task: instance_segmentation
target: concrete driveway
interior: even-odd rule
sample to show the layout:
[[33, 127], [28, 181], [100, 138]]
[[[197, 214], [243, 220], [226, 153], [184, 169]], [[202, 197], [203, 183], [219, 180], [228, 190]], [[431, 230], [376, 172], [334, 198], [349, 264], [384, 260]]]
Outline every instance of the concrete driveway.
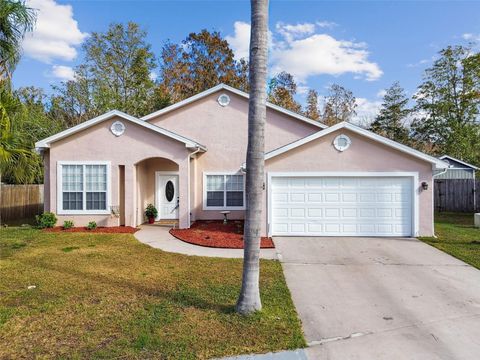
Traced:
[[363, 359], [367, 360], [382, 359], [480, 359], [480, 271], [438, 250], [415, 239], [369, 238], [286, 238], [274, 238], [294, 302], [303, 324], [305, 335], [310, 347], [306, 352], [310, 359]]

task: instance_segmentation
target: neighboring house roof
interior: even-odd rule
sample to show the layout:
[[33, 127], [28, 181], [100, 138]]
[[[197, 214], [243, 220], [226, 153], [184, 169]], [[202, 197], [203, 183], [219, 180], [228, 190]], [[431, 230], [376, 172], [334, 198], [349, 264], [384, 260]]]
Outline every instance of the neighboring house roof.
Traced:
[[[465, 162], [448, 155], [444, 155], [440, 157], [439, 158], [439, 159], [444, 160], [451, 160], [458, 163], [463, 165], [467, 168], [478, 170], [479, 168], [471, 164]], [[452, 167], [455, 169], [459, 169], [458, 167], [454, 166]], [[461, 168], [464, 169], [466, 168]]]
[[399, 143], [352, 124], [347, 122], [342, 122], [291, 143], [271, 151], [265, 154], [265, 160], [267, 160], [284, 153], [324, 136], [341, 129], [347, 129], [353, 132], [371, 139], [390, 147], [412, 156], [434, 164], [438, 168], [448, 168], [449, 164], [446, 162]]
[[155, 125], [149, 123], [117, 110], [113, 110], [87, 121], [63, 131], [35, 143], [35, 148], [38, 149], [49, 148], [51, 143], [55, 142], [102, 122], [115, 117], [119, 117], [125, 120], [173, 139], [184, 143], [187, 148], [195, 148], [207, 151], [206, 147], [195, 141]]
[[[206, 97], [216, 92], [221, 90], [225, 90], [233, 93], [247, 99], [249, 98], [249, 94], [242, 91], [234, 88], [225, 84], [220, 84], [193, 96], [174, 104], [160, 110], [156, 111], [141, 118], [143, 120], [147, 121], [155, 117], [162, 115], [179, 108]], [[318, 121], [313, 120], [306, 117], [271, 103], [267, 102], [267, 107], [302, 121], [318, 127], [324, 129], [328, 126]]]

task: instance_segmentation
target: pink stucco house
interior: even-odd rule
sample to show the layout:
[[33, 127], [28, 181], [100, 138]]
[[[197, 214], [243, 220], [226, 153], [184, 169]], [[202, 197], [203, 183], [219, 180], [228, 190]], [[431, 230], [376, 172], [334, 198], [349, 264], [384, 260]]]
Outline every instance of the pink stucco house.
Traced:
[[[221, 211], [230, 211], [229, 219], [242, 219], [245, 207], [245, 166], [247, 135], [248, 94], [222, 84], [185, 100], [139, 119], [118, 111], [112, 111], [38, 142], [35, 147], [43, 154], [45, 166], [45, 211], [55, 212], [60, 220], [73, 220], [78, 227], [94, 220], [101, 226], [131, 225], [136, 226], [146, 221], [143, 214], [147, 204], [154, 203], [159, 210], [159, 219], [177, 219], [181, 228], [188, 228], [194, 220], [222, 219]], [[448, 167], [447, 163], [348, 123], [341, 123], [331, 127], [268, 103], [266, 130], [266, 171], [262, 225], [264, 235], [327, 236], [433, 236], [433, 175]]]

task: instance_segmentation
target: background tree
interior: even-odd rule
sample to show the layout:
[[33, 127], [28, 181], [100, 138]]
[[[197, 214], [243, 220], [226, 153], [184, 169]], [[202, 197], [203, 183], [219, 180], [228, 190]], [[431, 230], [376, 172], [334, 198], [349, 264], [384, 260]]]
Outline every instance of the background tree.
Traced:
[[26, 32], [32, 30], [35, 22], [35, 13], [33, 9], [26, 6], [25, 1], [13, 0], [0, 0], [0, 81], [10, 77], [16, 66], [20, 58], [21, 50], [21, 43]]
[[387, 89], [386, 93], [383, 98], [383, 102], [379, 113], [371, 124], [369, 130], [373, 131], [381, 135], [401, 143], [407, 144], [409, 137], [409, 131], [406, 125], [411, 110], [407, 107], [409, 99], [406, 95], [404, 89], [400, 86], [399, 82], [395, 82], [391, 87]]
[[423, 83], [419, 87], [414, 99], [416, 100], [416, 115], [412, 126], [414, 139], [419, 149], [432, 152], [435, 156], [445, 153], [472, 163], [480, 164], [480, 151], [478, 151], [479, 136], [480, 90], [480, 53], [474, 53], [471, 48], [462, 46], [450, 46], [438, 52], [440, 56], [431, 67], [425, 71]]
[[329, 88], [329, 93], [325, 99], [325, 104], [322, 116], [322, 122], [327, 125], [331, 126], [344, 121], [350, 121], [356, 113], [355, 109], [357, 106], [355, 97], [351, 91], [337, 84], [332, 84]]
[[169, 90], [169, 94], [173, 102], [177, 102], [222, 83], [226, 84], [244, 91], [248, 91], [248, 65], [245, 60], [235, 60], [233, 51], [226, 40], [222, 38], [218, 31], [210, 32], [205, 29], [198, 33], [191, 33], [179, 44], [168, 42], [162, 48], [161, 56], [160, 81], [165, 88]]
[[311, 119], [316, 120], [320, 120], [320, 112], [318, 106], [318, 93], [315, 89], [310, 89], [308, 92], [306, 103], [306, 107], [304, 113], [305, 116]]
[[262, 214], [262, 201], [264, 194], [265, 174], [264, 169], [265, 137], [264, 130], [266, 118], [266, 88], [268, 45], [268, 0], [251, 0], [251, 26], [250, 49], [250, 68], [249, 72], [250, 88], [248, 123], [248, 140], [246, 162], [247, 169], [246, 178], [246, 203], [244, 238], [245, 243], [243, 268], [242, 287], [236, 307], [238, 313], [245, 315], [261, 310], [261, 303], [259, 287], [260, 265], [259, 261], [260, 249], [260, 241]]
[[93, 32], [82, 48], [85, 55], [84, 63], [75, 69], [75, 79], [64, 83], [60, 86], [55, 88], [56, 94], [52, 100], [53, 110], [57, 116], [61, 116], [68, 126], [74, 125], [113, 109], [121, 110], [131, 115], [140, 117], [157, 109], [158, 102], [155, 82], [151, 79], [151, 74], [156, 67], [155, 58], [150, 46], [146, 41], [146, 32], [133, 22], [126, 24], [111, 24], [106, 32]]
[[21, 48], [21, 42], [24, 36], [25, 32], [32, 29], [35, 19], [35, 14], [33, 10], [25, 5], [24, 1], [2, 0], [0, 3], [0, 185], [2, 181], [2, 176], [10, 178], [17, 182], [28, 182], [33, 172], [33, 167], [35, 154], [24, 143], [24, 135], [14, 126], [13, 117], [22, 110], [22, 106], [17, 97], [12, 94], [10, 78], [20, 58]]
[[301, 105], [293, 98], [296, 94], [297, 90], [297, 86], [295, 81], [292, 75], [286, 72], [281, 72], [271, 79], [269, 83], [268, 90], [268, 101], [279, 106], [297, 113], [301, 113]]

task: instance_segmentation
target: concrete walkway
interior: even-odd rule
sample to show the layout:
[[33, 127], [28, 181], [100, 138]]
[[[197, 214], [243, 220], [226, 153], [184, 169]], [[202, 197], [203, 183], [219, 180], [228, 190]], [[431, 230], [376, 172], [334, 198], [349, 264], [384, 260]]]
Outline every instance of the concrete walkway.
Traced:
[[415, 239], [373, 238], [297, 238], [292, 237], [274, 239], [293, 300], [301, 319], [306, 339], [310, 347], [304, 351], [309, 359], [349, 360], [380, 360], [384, 359], [407, 360], [413, 359], [430, 360], [450, 359], [475, 360], [480, 359], [480, 271], [451, 256]]
[[276, 353], [259, 354], [241, 355], [240, 356], [228, 357], [222, 358], [222, 360], [309, 360], [304, 349], [297, 349], [297, 350], [274, 352]]
[[[172, 236], [169, 232], [170, 228], [156, 225], [149, 225], [145, 224], [140, 226], [141, 230], [137, 231], [134, 235], [139, 241], [148, 245], [154, 248], [160, 249], [167, 252], [177, 253], [187, 255], [210, 257], [233, 258], [243, 258], [243, 249], [231, 249], [211, 248], [194, 245], [182, 241]], [[259, 256], [263, 259], [277, 259], [276, 249], [262, 249]]]

